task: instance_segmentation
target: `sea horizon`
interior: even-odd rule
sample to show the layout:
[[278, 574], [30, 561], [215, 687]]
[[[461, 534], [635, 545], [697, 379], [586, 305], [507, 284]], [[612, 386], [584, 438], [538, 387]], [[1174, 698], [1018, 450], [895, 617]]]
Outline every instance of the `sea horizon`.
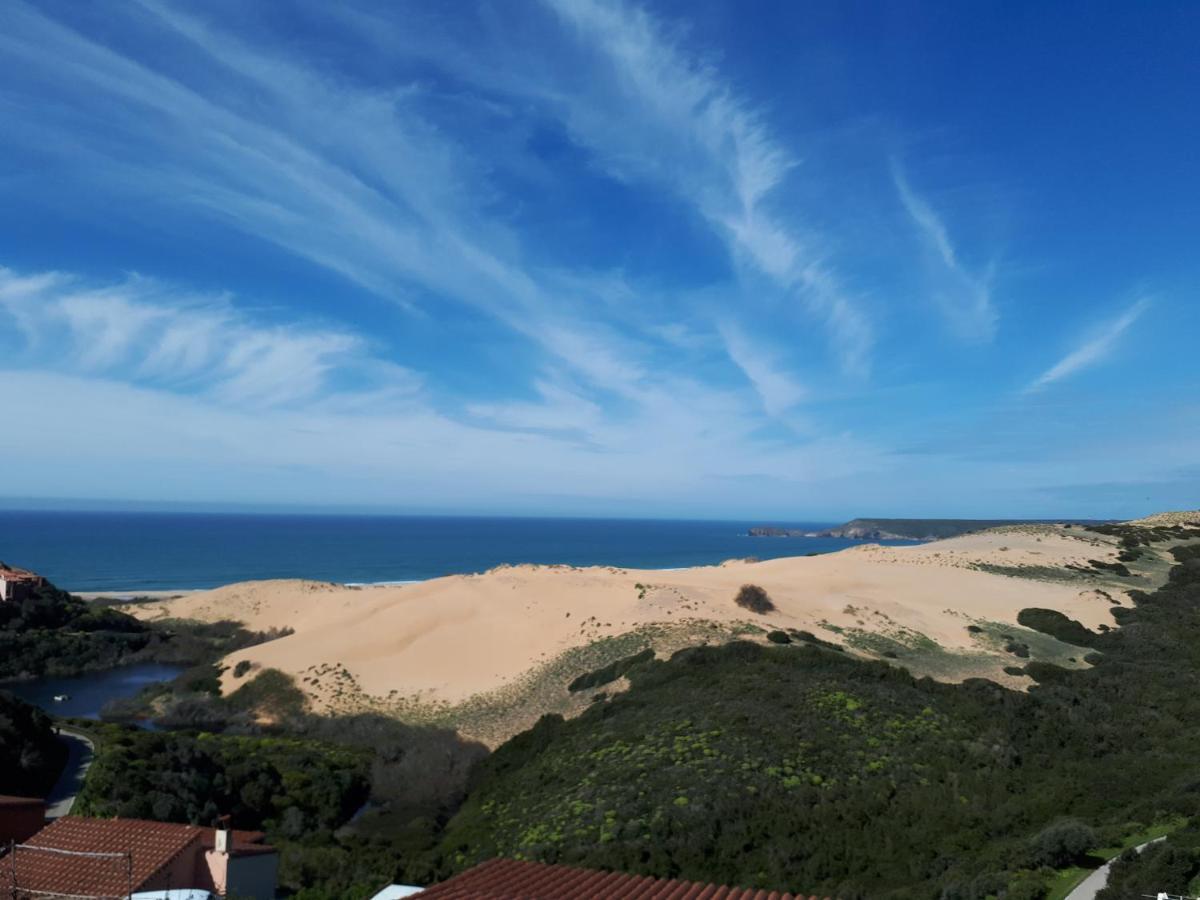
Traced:
[[864, 542], [840, 538], [772, 538], [748, 536], [748, 528], [765, 524], [819, 532], [840, 523], [821, 521], [659, 519], [508, 516], [393, 515], [322, 513], [189, 512], [4, 509], [0, 511], [0, 561], [38, 571], [60, 587], [74, 592], [132, 594], [140, 592], [202, 590], [236, 582], [280, 578], [299, 578], [362, 586], [413, 583], [447, 575], [483, 572], [501, 565], [595, 565], [654, 570], [718, 564], [728, 559], [754, 557], [762, 559], [831, 552]]

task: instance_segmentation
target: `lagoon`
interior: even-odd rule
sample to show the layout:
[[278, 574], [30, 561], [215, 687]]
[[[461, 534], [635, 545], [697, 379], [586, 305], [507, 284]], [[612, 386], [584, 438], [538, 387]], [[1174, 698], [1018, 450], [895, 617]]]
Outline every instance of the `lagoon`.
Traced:
[[[26, 681], [0, 684], [0, 690], [9, 691], [19, 698], [57, 716], [98, 719], [102, 708], [111, 700], [131, 698], [148, 685], [171, 680], [183, 671], [183, 666], [155, 663], [144, 663], [68, 677], [47, 677]], [[65, 695], [68, 699], [57, 703], [54, 699], [55, 695]]]

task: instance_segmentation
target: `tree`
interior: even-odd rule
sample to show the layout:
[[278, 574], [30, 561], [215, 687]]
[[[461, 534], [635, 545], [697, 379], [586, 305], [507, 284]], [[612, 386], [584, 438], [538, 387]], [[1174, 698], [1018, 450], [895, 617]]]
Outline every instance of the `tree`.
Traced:
[[1072, 863], [1084, 855], [1097, 844], [1097, 835], [1088, 825], [1076, 819], [1067, 819], [1050, 825], [1037, 834], [1032, 841], [1030, 857], [1033, 865], [1059, 868]]

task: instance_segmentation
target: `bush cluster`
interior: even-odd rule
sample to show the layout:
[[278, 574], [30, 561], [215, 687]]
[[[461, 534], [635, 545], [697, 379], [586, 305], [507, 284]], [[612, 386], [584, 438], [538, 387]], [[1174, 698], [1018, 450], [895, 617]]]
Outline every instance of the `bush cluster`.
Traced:
[[775, 611], [775, 605], [767, 593], [762, 587], [752, 584], [745, 584], [740, 589], [735, 598], [735, 603], [740, 607], [758, 614], [765, 614]]

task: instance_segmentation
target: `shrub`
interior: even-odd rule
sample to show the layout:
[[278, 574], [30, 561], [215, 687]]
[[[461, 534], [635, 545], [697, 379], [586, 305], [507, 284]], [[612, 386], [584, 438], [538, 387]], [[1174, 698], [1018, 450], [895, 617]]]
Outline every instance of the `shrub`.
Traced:
[[218, 697], [221, 695], [220, 680], [221, 669], [215, 664], [208, 663], [194, 666], [186, 670], [175, 679], [174, 684], [181, 693], [202, 693]]
[[769, 631], [767, 635], [767, 639], [772, 642], [778, 644], [788, 644], [792, 643], [792, 639], [786, 632], [779, 630]]
[[820, 638], [808, 631], [792, 629], [790, 633], [795, 639], [831, 650], [839, 652], [844, 652], [844, 648], [837, 644]]
[[1125, 577], [1129, 577], [1131, 573], [1127, 566], [1120, 562], [1114, 563], [1110, 563], [1099, 560], [1089, 560], [1090, 565], [1097, 570], [1107, 571], [1111, 571], [1120, 576]]
[[1030, 649], [1024, 642], [1012, 641], [1006, 645], [1004, 649], [1008, 652], [1020, 658], [1030, 658]]
[[242, 660], [237, 663], [233, 671], [234, 678], [240, 678], [250, 671], [252, 665], [249, 660]]
[[268, 668], [262, 670], [255, 678], [243, 684], [225, 700], [230, 710], [253, 712], [279, 718], [298, 713], [304, 709], [307, 699], [291, 676], [277, 669]]
[[1093, 829], [1077, 819], [1067, 819], [1046, 827], [1033, 838], [1030, 845], [1030, 862], [1035, 866], [1049, 866], [1053, 868], [1061, 868], [1076, 861], [1087, 853], [1097, 842], [1097, 836]]
[[599, 687], [609, 683], [624, 675], [635, 666], [652, 660], [655, 656], [654, 648], [647, 648], [631, 656], [616, 660], [601, 668], [579, 676], [568, 685], [568, 691], [576, 692], [589, 688]]
[[765, 614], [775, 611], [776, 607], [764, 589], [759, 586], [751, 584], [742, 585], [734, 601], [738, 606], [758, 614]]
[[1017, 622], [1023, 626], [1049, 635], [1061, 641], [1078, 646], [1093, 647], [1099, 636], [1088, 629], [1079, 622], [1056, 610], [1036, 608], [1025, 608], [1018, 613]]

